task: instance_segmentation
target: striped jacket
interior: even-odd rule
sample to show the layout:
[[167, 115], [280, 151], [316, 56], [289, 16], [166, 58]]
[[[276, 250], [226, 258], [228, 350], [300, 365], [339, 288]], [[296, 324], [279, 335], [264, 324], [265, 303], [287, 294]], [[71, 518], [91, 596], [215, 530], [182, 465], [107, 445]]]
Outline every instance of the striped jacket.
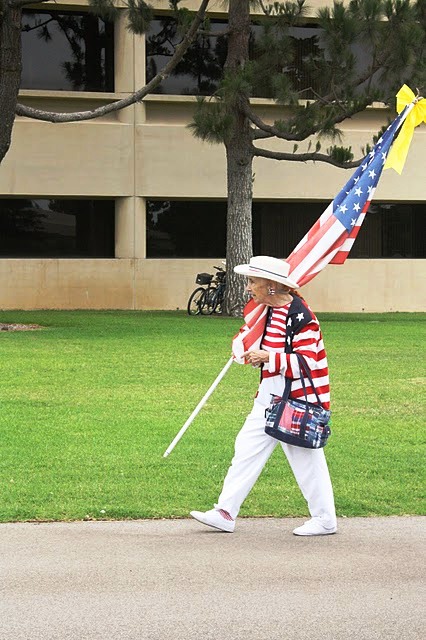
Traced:
[[[281, 374], [293, 380], [290, 398], [304, 398], [304, 394], [298, 360], [295, 352], [303, 355], [311, 373], [316, 390], [324, 407], [328, 409], [330, 405], [330, 392], [328, 366], [322, 335], [318, 320], [304, 300], [294, 295], [292, 302], [280, 308], [271, 308], [260, 348], [270, 352], [269, 362], [262, 366], [262, 379], [275, 376]], [[317, 403], [317, 399], [308, 379], [304, 377], [309, 402]]]

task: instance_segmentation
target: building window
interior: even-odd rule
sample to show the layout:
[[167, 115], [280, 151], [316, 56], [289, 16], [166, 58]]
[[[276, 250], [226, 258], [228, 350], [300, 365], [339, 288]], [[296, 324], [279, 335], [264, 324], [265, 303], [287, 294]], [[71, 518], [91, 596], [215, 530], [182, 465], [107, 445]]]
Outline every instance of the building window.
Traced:
[[[227, 55], [227, 36], [203, 36], [199, 35], [171, 75], [156, 88], [154, 92], [172, 95], [209, 95], [217, 89]], [[148, 82], [168, 63], [182, 37], [177, 33], [176, 22], [170, 17], [162, 17], [152, 21], [146, 37], [146, 77]], [[316, 84], [307, 72], [305, 62], [320, 46], [320, 29], [314, 25], [289, 28], [289, 36], [296, 41], [296, 55], [293, 64], [285, 70], [293, 81], [294, 86], [299, 90], [315, 88]], [[253, 24], [250, 41], [250, 58], [253, 60], [262, 55], [269, 55], [267, 41], [263, 42], [263, 26]], [[258, 78], [259, 85], [254, 88], [254, 96], [267, 98], [272, 97], [272, 88], [268, 80], [271, 74], [266, 78]], [[227, 27], [227, 21], [210, 19], [209, 24], [209, 31], [219, 33]], [[305, 93], [303, 97], [311, 97], [310, 93]]]
[[[348, 258], [426, 258], [426, 247], [423, 230], [426, 213], [426, 203], [416, 204], [377, 203], [373, 201]], [[283, 257], [287, 257], [329, 204], [327, 202], [255, 203], [253, 205], [253, 230], [255, 253], [268, 254]]]
[[34, 89], [80, 91], [114, 92], [114, 24], [87, 12], [48, 11], [44, 10], [24, 10], [22, 18], [22, 59], [23, 63], [21, 89]]
[[147, 258], [176, 257], [180, 258], [215, 257], [225, 256], [226, 248], [226, 202], [202, 201], [166, 201], [147, 201]]
[[255, 60], [259, 58], [265, 60], [269, 71], [267, 74], [263, 73], [256, 74], [255, 83], [253, 90], [253, 97], [264, 98], [274, 98], [275, 92], [272, 82], [276, 74], [284, 73], [289, 78], [292, 88], [300, 93], [300, 99], [316, 98], [316, 92], [321, 92], [318, 78], [314, 77], [312, 64], [308, 62], [321, 54], [321, 50], [325, 48], [323, 41], [322, 30], [316, 24], [310, 24], [293, 27], [289, 27], [287, 31], [288, 40], [294, 52], [294, 59], [283, 68], [281, 57], [274, 56], [272, 60], [270, 50], [270, 31], [261, 25], [253, 25], [250, 40], [250, 59]]
[[[216, 90], [221, 76], [227, 53], [227, 40], [225, 36], [213, 37], [199, 35], [189, 48], [184, 57], [169, 77], [156, 88], [155, 92], [176, 95], [208, 95]], [[176, 22], [171, 17], [164, 17], [152, 20], [149, 30], [146, 35], [146, 78], [148, 82], [168, 63], [182, 39], [177, 30]], [[226, 22], [218, 20], [209, 20], [209, 31], [218, 32], [225, 28]]]
[[[157, 201], [147, 201], [147, 258], [216, 258], [226, 256], [226, 201]], [[373, 203], [362, 226], [349, 258], [426, 258], [426, 249], [423, 228], [426, 211], [426, 204], [395, 204]], [[325, 209], [328, 202], [253, 202], [253, 253], [287, 257]]]
[[114, 258], [114, 237], [115, 217], [114, 212], [115, 204], [113, 200], [42, 199], [0, 199], [0, 257], [7, 258]]
[[426, 258], [426, 244], [424, 230], [426, 214], [426, 203], [417, 204], [381, 203], [372, 202], [352, 251], [349, 257], [358, 258]]

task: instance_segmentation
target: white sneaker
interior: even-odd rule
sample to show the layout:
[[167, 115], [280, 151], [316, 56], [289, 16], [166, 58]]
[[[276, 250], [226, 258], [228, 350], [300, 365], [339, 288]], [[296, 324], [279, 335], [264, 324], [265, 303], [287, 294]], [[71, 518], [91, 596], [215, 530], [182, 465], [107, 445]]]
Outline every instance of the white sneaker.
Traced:
[[309, 536], [328, 535], [336, 533], [337, 529], [337, 526], [327, 528], [320, 523], [318, 519], [312, 518], [303, 525], [293, 530], [293, 534], [300, 536]]
[[232, 533], [235, 527], [235, 521], [231, 519], [229, 520], [222, 515], [219, 510], [213, 509], [206, 512], [195, 511], [191, 511], [190, 514], [193, 518], [200, 522], [204, 524], [222, 531]]

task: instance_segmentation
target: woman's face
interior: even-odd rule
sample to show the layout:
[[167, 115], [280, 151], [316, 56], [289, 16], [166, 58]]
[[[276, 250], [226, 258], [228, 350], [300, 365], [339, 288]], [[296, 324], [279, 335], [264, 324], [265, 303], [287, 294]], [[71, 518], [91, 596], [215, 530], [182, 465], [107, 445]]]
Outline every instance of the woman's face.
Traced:
[[247, 282], [246, 290], [249, 295], [253, 298], [255, 302], [260, 303], [265, 303], [269, 296], [268, 291], [271, 284], [269, 280], [263, 278], [253, 277], [248, 277]]

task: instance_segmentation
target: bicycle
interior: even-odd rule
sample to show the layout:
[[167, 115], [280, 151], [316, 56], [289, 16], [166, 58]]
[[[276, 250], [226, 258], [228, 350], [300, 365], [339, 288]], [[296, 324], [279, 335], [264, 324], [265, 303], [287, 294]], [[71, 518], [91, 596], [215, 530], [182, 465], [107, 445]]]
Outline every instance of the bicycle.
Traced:
[[214, 313], [221, 314], [226, 284], [226, 272], [222, 267], [214, 266], [217, 272], [214, 276], [207, 273], [198, 273], [196, 279], [196, 283], [205, 286], [201, 286], [194, 290], [188, 301], [187, 308], [188, 315], [210, 315]]

